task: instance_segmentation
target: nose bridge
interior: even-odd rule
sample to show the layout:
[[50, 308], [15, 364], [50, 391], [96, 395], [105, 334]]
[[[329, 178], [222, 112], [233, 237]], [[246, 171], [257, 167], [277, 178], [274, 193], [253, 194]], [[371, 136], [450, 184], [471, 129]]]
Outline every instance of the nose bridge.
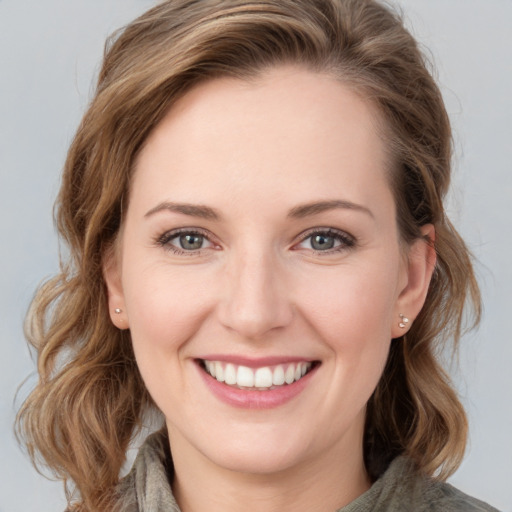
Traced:
[[292, 310], [287, 293], [287, 288], [284, 284], [284, 275], [278, 258], [271, 250], [253, 245], [233, 251], [228, 266], [224, 297], [220, 313], [222, 323], [227, 327], [248, 338], [258, 338], [273, 329], [286, 326], [291, 320]]

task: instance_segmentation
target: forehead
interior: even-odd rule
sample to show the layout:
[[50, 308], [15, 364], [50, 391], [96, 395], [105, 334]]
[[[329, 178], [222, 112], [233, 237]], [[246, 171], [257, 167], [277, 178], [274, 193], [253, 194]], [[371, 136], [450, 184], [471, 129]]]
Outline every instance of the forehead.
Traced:
[[149, 137], [136, 162], [132, 193], [144, 192], [146, 202], [157, 202], [167, 194], [169, 200], [192, 201], [227, 202], [229, 198], [246, 196], [248, 205], [251, 198], [271, 197], [284, 203], [301, 203], [312, 199], [324, 199], [331, 195], [351, 195], [353, 200], [371, 202], [375, 183], [388, 189], [386, 176], [387, 160], [384, 144], [379, 135], [379, 116], [372, 105], [334, 77], [294, 67], [284, 67], [270, 70], [249, 81], [230, 78], [217, 79], [198, 85], [179, 100]]

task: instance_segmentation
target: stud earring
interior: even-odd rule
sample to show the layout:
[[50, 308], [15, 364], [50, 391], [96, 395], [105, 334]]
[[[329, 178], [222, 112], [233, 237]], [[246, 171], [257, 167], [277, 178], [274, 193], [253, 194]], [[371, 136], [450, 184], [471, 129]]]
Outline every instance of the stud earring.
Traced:
[[122, 313], [122, 309], [118, 308], [117, 308], [113, 311], [117, 314], [118, 314]]
[[404, 328], [405, 328], [407, 323], [409, 323], [409, 319], [402, 314], [400, 313], [399, 315], [401, 320], [399, 323], [399, 327], [403, 329]]

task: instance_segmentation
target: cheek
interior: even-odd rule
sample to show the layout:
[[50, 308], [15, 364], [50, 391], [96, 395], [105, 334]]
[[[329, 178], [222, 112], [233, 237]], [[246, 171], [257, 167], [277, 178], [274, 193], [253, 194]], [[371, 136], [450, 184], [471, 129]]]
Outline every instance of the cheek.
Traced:
[[319, 330], [329, 333], [329, 339], [338, 339], [342, 345], [345, 340], [369, 337], [366, 341], [371, 342], [373, 337], [390, 337], [390, 330], [397, 297], [398, 267], [393, 265], [388, 268], [378, 268], [363, 264], [359, 265], [348, 265], [338, 269], [320, 269], [307, 275], [301, 285], [303, 291], [299, 300], [302, 312]]
[[339, 396], [334, 394], [340, 389], [351, 389], [355, 407], [363, 407], [376, 386], [384, 368], [387, 358], [391, 341], [391, 329], [397, 292], [398, 266], [372, 271], [374, 267], [370, 265], [360, 266], [347, 266], [337, 272], [329, 272], [324, 275], [309, 276], [307, 285], [308, 293], [301, 297], [301, 310], [303, 315], [322, 340], [331, 354], [334, 374], [333, 400], [339, 400]]
[[177, 354], [182, 347], [194, 334], [202, 322], [206, 313], [206, 295], [203, 291], [201, 281], [192, 277], [187, 278], [187, 272], [171, 272], [167, 267], [156, 265], [140, 271], [124, 273], [129, 276], [124, 285], [126, 306], [132, 340], [139, 365], [146, 361], [161, 360], [162, 356]]
[[147, 389], [160, 410], [168, 417], [172, 411], [180, 409], [183, 399], [191, 403], [194, 399], [187, 384], [187, 359], [189, 342], [201, 327], [208, 310], [205, 295], [202, 291], [201, 280], [193, 279], [191, 274], [187, 279], [187, 272], [171, 272], [167, 266], [161, 266], [157, 265], [130, 273], [125, 283], [125, 302], [133, 347], [137, 364]]

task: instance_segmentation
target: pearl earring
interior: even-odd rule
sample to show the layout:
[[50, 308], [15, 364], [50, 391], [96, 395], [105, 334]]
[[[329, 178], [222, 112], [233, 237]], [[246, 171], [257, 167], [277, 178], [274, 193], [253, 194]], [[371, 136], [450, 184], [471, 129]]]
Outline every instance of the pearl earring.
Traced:
[[122, 313], [122, 309], [118, 308], [117, 308], [113, 311], [117, 314], [118, 314]]
[[402, 314], [400, 313], [399, 315], [401, 320], [399, 323], [399, 327], [403, 329], [405, 328], [407, 323], [409, 323], [409, 319]]

